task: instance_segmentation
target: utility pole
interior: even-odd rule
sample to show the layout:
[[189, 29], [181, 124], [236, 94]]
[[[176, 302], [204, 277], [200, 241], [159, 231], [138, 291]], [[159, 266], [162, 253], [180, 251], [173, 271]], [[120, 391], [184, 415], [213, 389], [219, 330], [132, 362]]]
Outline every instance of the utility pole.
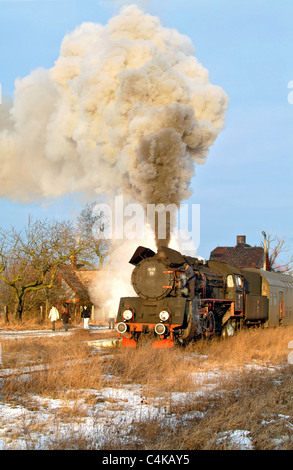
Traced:
[[263, 270], [267, 271], [266, 270], [266, 266], [267, 252], [267, 237], [266, 232], [262, 231], [262, 235], [264, 236], [264, 251], [263, 266]]

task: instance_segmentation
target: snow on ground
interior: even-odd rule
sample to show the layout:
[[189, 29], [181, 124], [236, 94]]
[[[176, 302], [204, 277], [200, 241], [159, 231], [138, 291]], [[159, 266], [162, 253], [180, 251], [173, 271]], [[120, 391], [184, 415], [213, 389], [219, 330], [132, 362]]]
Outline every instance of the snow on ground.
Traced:
[[[48, 337], [58, 335], [67, 335], [71, 332], [78, 328], [83, 329], [83, 326], [79, 325], [81, 326], [76, 326], [67, 332], [62, 328], [57, 329], [53, 332], [52, 329], [44, 330], [10, 330], [0, 331], [0, 339], [12, 339], [28, 337]], [[108, 327], [104, 326], [91, 325], [89, 333], [94, 333], [106, 331], [109, 331]]]
[[[199, 394], [206, 393], [208, 388], [212, 389], [216, 384], [209, 385], [205, 383], [202, 390], [185, 393], [170, 393], [165, 397], [161, 396], [151, 399], [144, 396], [140, 385], [126, 385], [122, 387], [108, 387], [101, 390], [80, 390], [80, 397], [90, 396], [95, 405], [88, 406], [82, 397], [78, 402], [66, 397], [62, 399], [42, 398], [38, 396], [33, 396], [29, 406], [12, 405], [0, 402], [0, 450], [15, 449], [21, 450], [33, 448], [38, 449], [48, 449], [58, 434], [58, 440], [67, 439], [69, 434], [81, 437], [85, 440], [91, 441], [91, 437], [95, 435], [95, 440], [101, 445], [112, 436], [124, 443], [128, 441], [132, 423], [139, 422], [144, 423], [149, 422], [154, 418], [163, 418], [166, 423], [171, 425], [173, 429], [195, 418], [204, 418], [204, 413], [200, 411], [191, 411], [180, 416], [173, 414], [171, 410], [174, 405], [193, 402]], [[249, 438], [249, 431], [239, 430], [224, 434], [220, 439], [232, 439], [239, 449], [251, 449], [251, 444]], [[58, 418], [58, 414], [65, 408], [69, 410], [78, 407], [80, 417], [68, 420]], [[210, 372], [208, 379], [213, 379]], [[81, 412], [84, 407], [84, 416]], [[199, 379], [203, 382], [203, 376]], [[119, 429], [119, 436], [116, 435]]]
[[[0, 450], [48, 449], [54, 447], [54, 441], [58, 435], [58, 442], [68, 439], [68, 437], [81, 438], [88, 442], [94, 437], [101, 447], [112, 436], [124, 443], [128, 442], [133, 423], [137, 422], [146, 423], [155, 418], [162, 418], [174, 428], [195, 418], [204, 418], [204, 412], [194, 410], [179, 416], [172, 413], [172, 407], [181, 404], [194, 402], [198, 396], [212, 391], [225, 372], [216, 369], [208, 372], [194, 373], [194, 380], [197, 385], [196, 392], [177, 393], [173, 392], [159, 397], [150, 398], [144, 396], [142, 387], [138, 384], [107, 387], [100, 390], [80, 390], [76, 399], [70, 398], [70, 391], [63, 399], [43, 398], [39, 396], [32, 396], [30, 403], [17, 404], [0, 402]], [[248, 430], [234, 430], [219, 434], [218, 443], [227, 443], [235, 445], [239, 450], [249, 450], [253, 448]], [[0, 338], [10, 338], [56, 334], [63, 334], [63, 332], [45, 332], [28, 331], [24, 332], [0, 332]], [[78, 408], [78, 414], [74, 416], [70, 411]], [[0, 370], [0, 376], [5, 374], [5, 370]], [[64, 415], [67, 409], [68, 415]]]
[[[100, 445], [103, 440], [120, 429], [122, 440], [127, 438], [129, 427], [134, 420], [145, 420], [157, 415], [159, 410], [154, 406], [142, 402], [142, 398], [139, 389], [130, 390], [117, 388], [106, 388], [100, 392], [95, 390], [86, 390], [87, 395], [95, 395], [96, 405], [92, 406], [85, 405], [84, 400], [80, 398], [79, 402], [65, 398], [63, 400], [50, 398], [33, 397], [36, 407], [35, 411], [19, 405], [15, 406], [0, 402], [0, 450], [7, 449], [28, 449], [35, 443], [37, 449], [42, 448], [47, 448], [57, 435], [59, 440], [70, 438], [74, 435], [90, 442], [93, 435]], [[58, 413], [65, 408], [69, 410], [78, 406], [80, 416], [72, 420], [58, 419]], [[31, 402], [29, 408], [33, 408], [33, 403]], [[84, 407], [84, 416], [81, 412]], [[81, 394], [85, 391], [80, 390]]]
[[[173, 428], [196, 417], [201, 418], [205, 415], [198, 410], [183, 414], [178, 422], [178, 416], [170, 412], [170, 396], [165, 404], [161, 398], [152, 400], [146, 399], [143, 395], [139, 385], [133, 386], [124, 388], [109, 387], [100, 391], [94, 390], [86, 390], [87, 395], [95, 396], [95, 405], [91, 406], [85, 405], [84, 400], [80, 399], [78, 404], [76, 400], [44, 398], [33, 396], [29, 406], [14, 405], [0, 402], [0, 450], [15, 449], [21, 450], [28, 449], [33, 445], [35, 449], [48, 448], [57, 434], [60, 440], [70, 435], [81, 436], [85, 440], [91, 441], [91, 436], [95, 436], [96, 441], [101, 445], [104, 439], [108, 440], [113, 435], [117, 441], [117, 430], [119, 430], [121, 442], [127, 442], [131, 428], [133, 422], [145, 423], [158, 416], [171, 424]], [[78, 406], [80, 417], [70, 420], [70, 424], [66, 419], [58, 420], [58, 413], [65, 408], [69, 410]], [[183, 403], [183, 400], [192, 400], [192, 394], [173, 393], [171, 400]], [[243, 430], [246, 443], [248, 438]], [[80, 390], [81, 396], [86, 391]], [[81, 414], [84, 407], [85, 415]]]
[[[25, 449], [30, 447], [32, 442], [38, 443], [37, 446], [42, 445], [46, 448], [56, 433], [56, 423], [58, 422], [58, 433], [59, 437], [68, 435], [68, 422], [57, 419], [58, 413], [65, 409], [79, 408], [79, 418], [71, 421], [71, 426], [75, 433], [81, 435], [87, 440], [94, 435], [100, 444], [113, 433], [117, 439], [116, 433], [119, 428], [121, 441], [127, 440], [131, 424], [138, 421], [144, 423], [158, 416], [172, 422], [173, 427], [178, 424], [176, 416], [170, 413], [171, 404], [183, 403], [194, 399], [199, 392], [191, 393], [171, 393], [166, 397], [148, 398], [143, 395], [142, 387], [137, 383], [120, 387], [106, 387], [101, 390], [86, 389], [78, 391], [81, 397], [78, 401], [65, 397], [61, 399], [44, 398], [34, 395], [31, 402], [26, 406], [17, 405], [0, 402], [0, 450], [7, 449]], [[203, 412], [193, 412], [181, 416], [180, 422], [189, 420], [196, 416], [203, 417]], [[91, 406], [86, 405], [85, 401], [89, 397], [95, 404]], [[84, 407], [84, 416], [81, 412]]]
[[[14, 405], [0, 402], [0, 450], [9, 449], [29, 449], [33, 442], [38, 450], [42, 445], [46, 449], [57, 433], [60, 439], [68, 437], [68, 429], [77, 436], [81, 436], [90, 442], [93, 435], [100, 445], [113, 434], [117, 440], [117, 430], [119, 430], [121, 442], [126, 442], [133, 422], [145, 423], [158, 416], [172, 423], [173, 428], [179, 424], [178, 419], [175, 414], [170, 413], [170, 401], [181, 402], [185, 399], [192, 400], [192, 394], [179, 394], [173, 393], [165, 404], [162, 398], [151, 400], [143, 396], [140, 385], [132, 385], [121, 387], [108, 387], [101, 390], [80, 390], [80, 395], [94, 397], [95, 405], [88, 406], [82, 397], [78, 402], [69, 398], [60, 399], [44, 398], [34, 396], [28, 406]], [[79, 411], [79, 417], [70, 421], [58, 419], [58, 413], [65, 408], [69, 410], [77, 407]], [[180, 416], [180, 424], [196, 417], [204, 417], [203, 413], [197, 411]], [[84, 407], [84, 415], [81, 413]]]
[[251, 441], [249, 437], [249, 431], [237, 430], [233, 430], [235, 431], [229, 431], [221, 433], [219, 438], [216, 443], [221, 443], [224, 441], [229, 441], [230, 444], [234, 444], [237, 449], [242, 450], [253, 450], [253, 447]]

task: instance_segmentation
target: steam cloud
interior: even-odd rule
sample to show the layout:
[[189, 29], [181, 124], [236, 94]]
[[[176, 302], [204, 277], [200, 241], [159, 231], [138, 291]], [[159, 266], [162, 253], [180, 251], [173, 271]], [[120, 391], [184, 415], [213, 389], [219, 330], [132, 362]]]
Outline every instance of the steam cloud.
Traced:
[[223, 124], [228, 99], [222, 88], [210, 84], [208, 72], [194, 56], [194, 48], [189, 38], [172, 29], [164, 28], [158, 18], [145, 13], [136, 6], [132, 5], [124, 8], [105, 25], [85, 22], [63, 38], [59, 57], [51, 69], [37, 69], [27, 76], [16, 81], [14, 100], [8, 114], [6, 108], [0, 115], [0, 196], [18, 200], [30, 200], [53, 197], [75, 192], [84, 192], [91, 197], [101, 194], [120, 194], [142, 204], [178, 204], [190, 196], [189, 186], [194, 170], [194, 163], [203, 163]]
[[[145, 13], [135, 5], [125, 7], [105, 25], [85, 22], [63, 38], [59, 57], [50, 70], [39, 68], [16, 82], [13, 102], [5, 101], [0, 108], [0, 196], [15, 200], [30, 201], [61, 196], [70, 193], [84, 192], [92, 199], [100, 194], [123, 195], [125, 200], [141, 203], [144, 207], [148, 204], [179, 204], [190, 196], [190, 184], [196, 164], [204, 163], [210, 149], [223, 126], [229, 98], [221, 88], [210, 83], [208, 71], [196, 60], [194, 48], [189, 38], [172, 29], [164, 28], [158, 18]], [[124, 243], [113, 252], [111, 268], [120, 273], [114, 281], [110, 271], [99, 270], [91, 293], [95, 304], [117, 313], [119, 298], [130, 290], [127, 262], [137, 245], [127, 241], [127, 249]]]

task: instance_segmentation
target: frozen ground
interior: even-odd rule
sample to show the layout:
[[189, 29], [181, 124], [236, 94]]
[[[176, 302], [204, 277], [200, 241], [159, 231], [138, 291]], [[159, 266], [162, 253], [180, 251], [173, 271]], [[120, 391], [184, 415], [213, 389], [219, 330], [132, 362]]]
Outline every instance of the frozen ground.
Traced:
[[[170, 393], [166, 396], [155, 397], [151, 399], [144, 396], [142, 387], [138, 384], [120, 386], [114, 379], [113, 386], [98, 390], [80, 390], [77, 398], [72, 399], [70, 393], [64, 395], [63, 399], [43, 398], [36, 396], [32, 396], [29, 403], [17, 404], [0, 402], [0, 450], [48, 449], [53, 448], [56, 441], [81, 438], [86, 442], [92, 443], [93, 435], [96, 442], [101, 446], [112, 437], [124, 444], [128, 442], [133, 423], [139, 422], [144, 423], [157, 417], [164, 418], [165, 422], [170, 424], [173, 429], [197, 417], [201, 418], [205, 415], [199, 411], [193, 411], [179, 416], [171, 412], [175, 405], [194, 401], [199, 394], [211, 393], [224, 373], [216, 369], [208, 372], [195, 374], [194, 379], [197, 384], [196, 392], [182, 393]], [[219, 434], [218, 443], [225, 441], [235, 445], [238, 450], [253, 450], [249, 430], [239, 429]], [[68, 334], [62, 331], [27, 331], [25, 332], [0, 332], [0, 343], [2, 338], [14, 338], [24, 336], [42, 336]], [[8, 369], [3, 369], [0, 361], [0, 377], [10, 373]], [[291, 417], [282, 416], [278, 418], [293, 427], [287, 420]], [[29, 370], [21, 369], [25, 381]], [[102, 348], [97, 348], [97, 352], [102, 354], [106, 351]], [[78, 408], [77, 416], [69, 411]], [[68, 410], [68, 417], [64, 416], [64, 410]]]
[[[119, 440], [126, 443], [129, 437], [129, 431], [134, 422], [146, 422], [158, 416], [163, 417], [173, 428], [196, 417], [203, 417], [203, 412], [195, 411], [181, 415], [180, 419], [170, 411], [170, 403], [180, 402], [194, 400], [199, 392], [186, 394], [182, 393], [171, 393], [166, 404], [163, 397], [151, 399], [144, 397], [140, 385], [119, 387], [108, 387], [100, 391], [94, 390], [79, 390], [82, 397], [78, 403], [70, 398], [58, 399], [45, 399], [34, 395], [28, 405], [10, 405], [6, 403], [0, 403], [0, 449], [45, 449], [53, 445], [57, 434], [59, 440], [80, 436], [86, 441], [90, 442], [93, 435], [101, 446], [104, 438], [107, 442], [113, 434], [117, 440], [117, 429], [120, 433]], [[219, 439], [231, 440], [236, 443], [238, 448], [244, 450], [252, 449], [248, 430], [236, 430], [219, 437]], [[79, 407], [79, 417], [68, 421], [58, 419], [58, 411], [74, 408]], [[87, 396], [95, 397], [96, 404], [90, 407], [84, 403]], [[81, 415], [84, 407], [85, 416]]]

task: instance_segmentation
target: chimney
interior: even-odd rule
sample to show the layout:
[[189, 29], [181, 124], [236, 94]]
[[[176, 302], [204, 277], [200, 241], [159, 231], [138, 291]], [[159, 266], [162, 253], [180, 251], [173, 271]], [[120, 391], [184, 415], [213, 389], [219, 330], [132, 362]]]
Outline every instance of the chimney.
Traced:
[[246, 236], [244, 235], [238, 235], [237, 238], [237, 245], [242, 244], [246, 244]]

